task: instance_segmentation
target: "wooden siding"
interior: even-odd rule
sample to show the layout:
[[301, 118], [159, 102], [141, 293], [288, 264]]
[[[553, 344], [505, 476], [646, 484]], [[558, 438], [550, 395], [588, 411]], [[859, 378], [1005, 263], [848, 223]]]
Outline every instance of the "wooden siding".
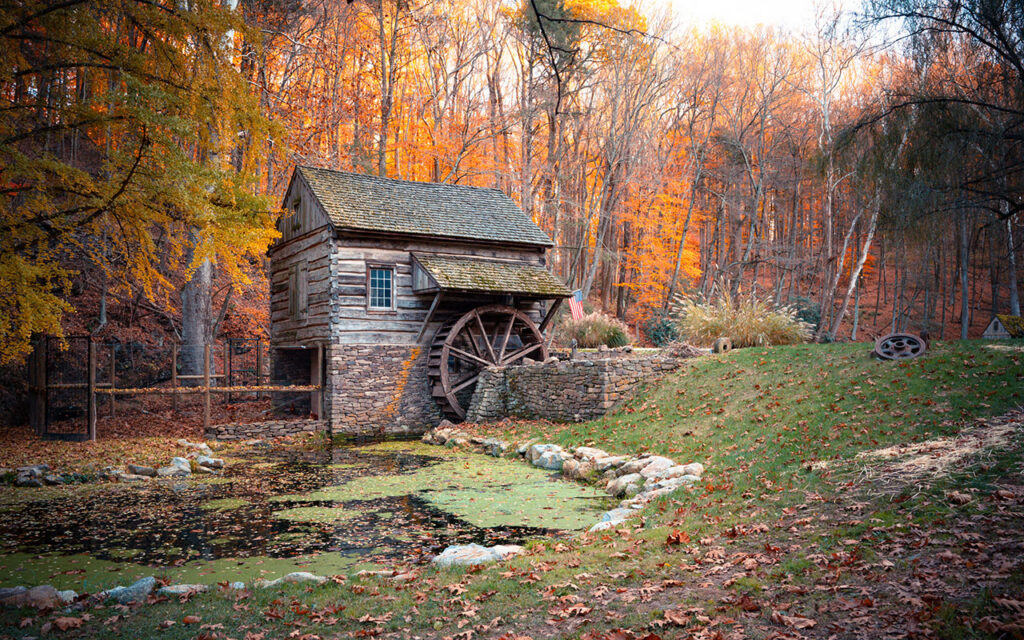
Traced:
[[[544, 265], [544, 253], [538, 250], [525, 250], [414, 240], [349, 237], [336, 238], [332, 261], [334, 292], [331, 303], [331, 328], [332, 342], [343, 344], [415, 344], [417, 335], [433, 301], [434, 294], [418, 294], [413, 291], [413, 269], [411, 253], [419, 251], [494, 258], [517, 259], [534, 264]], [[392, 311], [366, 310], [366, 271], [368, 263], [393, 265], [395, 269], [395, 287], [396, 309]], [[468, 296], [444, 296], [435, 318], [425, 333], [423, 340], [429, 340], [445, 318], [483, 304], [503, 301], [500, 296]], [[542, 305], [535, 301], [522, 301], [516, 305], [529, 312], [539, 322]]]
[[314, 195], [300, 174], [296, 171], [282, 202], [283, 213], [277, 224], [277, 228], [282, 234], [275, 245], [280, 245], [329, 224], [326, 214], [320, 207]]
[[[271, 250], [269, 282], [270, 294], [271, 345], [300, 345], [327, 341], [330, 337], [330, 320], [332, 288], [331, 275], [331, 250], [333, 243], [330, 227], [325, 226], [277, 245]], [[304, 313], [293, 314], [291, 302], [292, 266], [298, 267], [299, 276], [305, 275], [306, 301], [298, 303]]]

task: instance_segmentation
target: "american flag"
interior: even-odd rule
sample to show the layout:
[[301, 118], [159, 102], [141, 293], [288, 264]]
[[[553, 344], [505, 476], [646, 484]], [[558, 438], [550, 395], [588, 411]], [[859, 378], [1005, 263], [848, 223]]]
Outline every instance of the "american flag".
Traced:
[[579, 321], [583, 317], [584, 313], [582, 305], [583, 295], [581, 290], [574, 290], [569, 300], [569, 306], [573, 320]]

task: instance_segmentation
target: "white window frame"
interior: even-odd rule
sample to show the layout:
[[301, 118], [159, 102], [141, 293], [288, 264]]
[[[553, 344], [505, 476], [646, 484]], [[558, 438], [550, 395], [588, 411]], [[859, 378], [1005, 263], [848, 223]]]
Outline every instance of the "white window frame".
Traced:
[[[396, 311], [396, 269], [394, 264], [388, 263], [374, 263], [368, 262], [366, 265], [366, 307], [368, 312], [386, 313]], [[390, 283], [389, 306], [377, 306], [373, 305], [373, 282], [372, 275], [375, 270], [385, 270], [390, 272]]]

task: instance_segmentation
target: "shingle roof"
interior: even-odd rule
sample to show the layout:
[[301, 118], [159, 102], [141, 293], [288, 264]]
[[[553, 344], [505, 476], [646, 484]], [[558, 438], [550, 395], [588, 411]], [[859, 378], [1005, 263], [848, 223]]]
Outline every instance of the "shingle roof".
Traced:
[[469, 257], [414, 253], [414, 258], [429, 274], [442, 290], [450, 290], [542, 296], [547, 297], [567, 297], [572, 294], [555, 276], [542, 266], [525, 263], [506, 262]]
[[498, 189], [406, 181], [304, 166], [296, 168], [308, 184], [336, 228], [546, 246], [553, 245], [547, 235], [522, 212], [510, 198]]

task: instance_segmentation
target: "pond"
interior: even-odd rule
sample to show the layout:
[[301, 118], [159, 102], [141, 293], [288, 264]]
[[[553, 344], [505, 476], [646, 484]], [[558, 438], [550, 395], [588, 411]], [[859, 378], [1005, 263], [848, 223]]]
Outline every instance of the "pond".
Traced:
[[570, 482], [517, 460], [499, 459], [406, 441], [318, 448], [251, 448], [236, 453], [222, 477], [205, 476], [183, 481], [159, 480], [143, 484], [95, 484], [58, 488], [8, 490], [0, 502], [0, 586], [47, 584], [89, 593], [147, 575], [164, 576], [172, 583], [207, 583], [273, 578], [299, 569], [327, 576], [402, 562], [424, 562], [450, 544], [477, 543], [487, 545], [523, 542], [534, 537], [563, 535], [590, 526], [609, 505], [605, 492]]

